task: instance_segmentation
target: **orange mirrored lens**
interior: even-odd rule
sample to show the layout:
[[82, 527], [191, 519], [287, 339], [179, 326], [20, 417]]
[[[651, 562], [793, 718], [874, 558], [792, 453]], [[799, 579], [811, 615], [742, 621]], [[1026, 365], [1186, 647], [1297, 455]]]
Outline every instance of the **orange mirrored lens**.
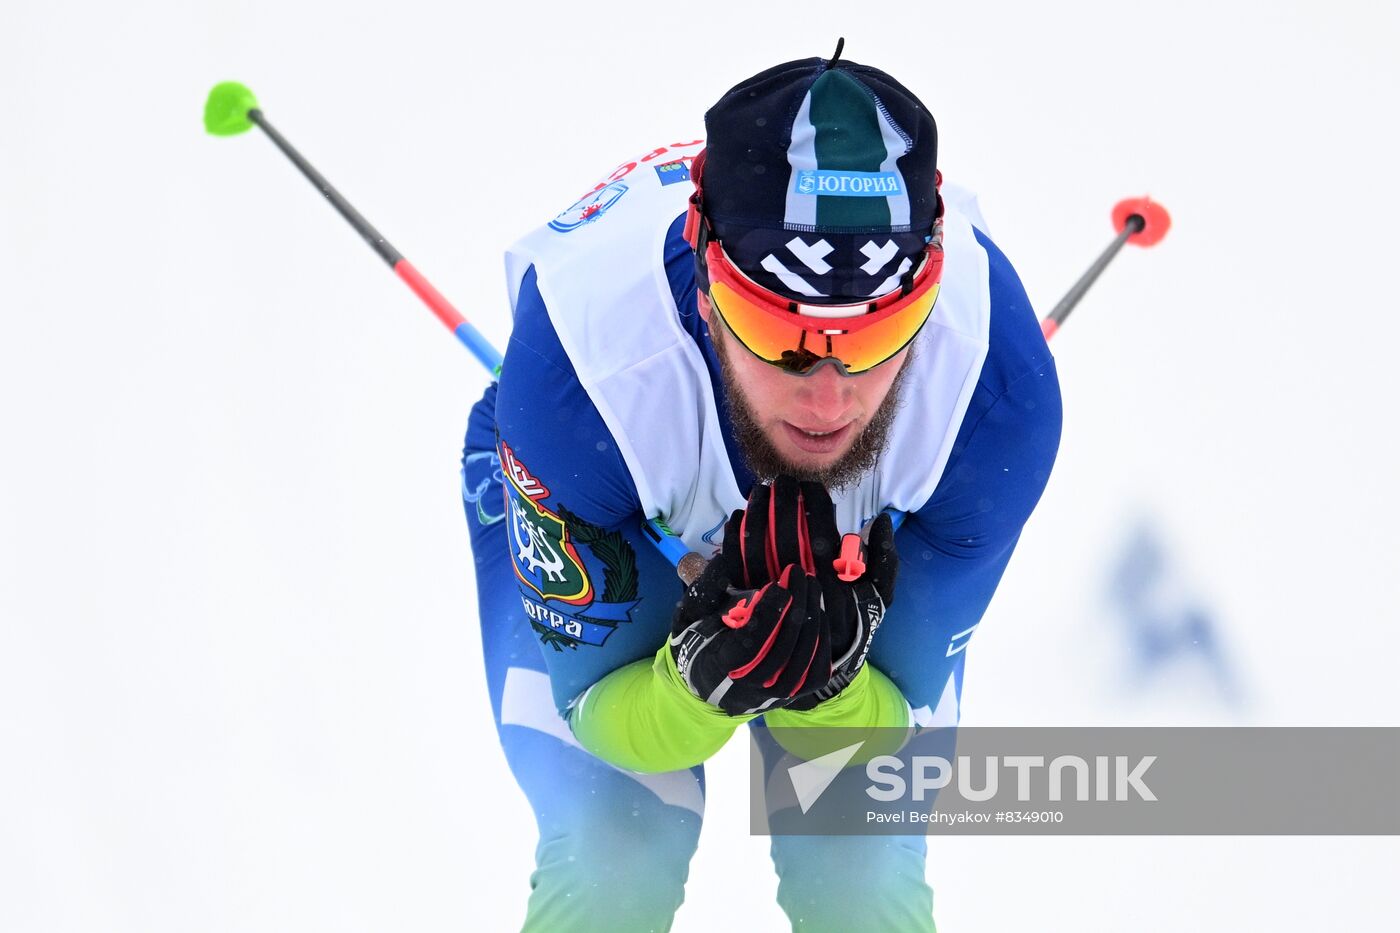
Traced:
[[850, 374], [865, 371], [893, 357], [911, 341], [929, 317], [939, 292], [938, 283], [912, 295], [908, 302], [886, 313], [884, 309], [864, 317], [820, 319], [776, 309], [751, 297], [724, 276], [712, 276], [710, 295], [711, 301], [732, 333], [755, 355], [768, 362], [796, 372], [805, 372], [823, 359], [836, 357]]

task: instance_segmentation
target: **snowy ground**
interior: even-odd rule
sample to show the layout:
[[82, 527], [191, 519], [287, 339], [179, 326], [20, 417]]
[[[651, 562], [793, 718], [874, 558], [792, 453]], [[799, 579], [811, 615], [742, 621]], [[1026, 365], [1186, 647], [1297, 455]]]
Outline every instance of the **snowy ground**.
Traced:
[[[519, 4], [481, 15], [461, 4], [93, 2], [10, 5], [0, 17], [0, 317], [0, 931], [510, 930], [522, 914], [533, 843], [531, 819], [498, 751], [487, 708], [456, 468], [467, 408], [486, 384], [477, 367], [263, 138], [207, 138], [199, 116], [208, 87], [230, 77], [252, 85], [270, 118], [499, 345], [509, 331], [499, 255], [512, 238], [555, 214], [624, 158], [700, 130], [702, 111], [731, 84], [777, 61], [827, 53], [844, 34], [847, 57], [891, 70], [936, 112], [944, 174], [978, 190], [993, 232], [1044, 310], [1110, 238], [1107, 210], [1119, 197], [1149, 192], [1171, 207], [1177, 227], [1158, 250], [1123, 254], [1056, 342], [1067, 416], [1057, 471], [970, 653], [965, 723], [1396, 724], [1399, 499], [1393, 355], [1400, 331], [1390, 273], [1396, 211], [1397, 13], [1392, 5], [1241, 2], [867, 5]], [[960, 838], [939, 840], [929, 863], [943, 931], [1338, 930], [1394, 926], [1400, 840], [1349, 838]], [[763, 840], [746, 835], [745, 747], [735, 742], [712, 765], [709, 814], [677, 932], [708, 931], [744, 911], [746, 929], [783, 930]], [[1178, 617], [1195, 607], [1219, 642], [1221, 667], [1189, 647], [1154, 655], [1146, 674], [1130, 674], [1141, 617]], [[1156, 542], [1164, 569], [1126, 604], [1111, 593], [1134, 533]]]

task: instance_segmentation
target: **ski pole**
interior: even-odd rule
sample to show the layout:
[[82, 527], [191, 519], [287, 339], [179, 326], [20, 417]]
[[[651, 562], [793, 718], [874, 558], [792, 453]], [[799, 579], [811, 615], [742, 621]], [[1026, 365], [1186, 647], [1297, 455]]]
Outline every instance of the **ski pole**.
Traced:
[[210, 91], [204, 113], [205, 129], [212, 134], [222, 136], [237, 135], [257, 125], [438, 318], [495, 377], [499, 372], [502, 357], [443, 295], [300, 154], [271, 124], [262, 113], [251, 90], [238, 82], [222, 82]]
[[[212, 135], [229, 136], [240, 134], [257, 124], [378, 254], [487, 369], [494, 381], [500, 374], [501, 355], [409, 261], [405, 258], [274, 128], [262, 113], [251, 90], [238, 82], [224, 82], [214, 86], [205, 102], [204, 126]], [[657, 549], [675, 566], [687, 554], [688, 548], [659, 518], [646, 520], [644, 531]]]
[[1140, 198], [1130, 198], [1120, 201], [1112, 210], [1112, 220], [1118, 233], [1115, 238], [1042, 321], [1042, 331], [1047, 340], [1054, 336], [1070, 313], [1124, 245], [1130, 243], [1146, 248], [1160, 242], [1170, 228], [1170, 216], [1162, 205], [1145, 196]]

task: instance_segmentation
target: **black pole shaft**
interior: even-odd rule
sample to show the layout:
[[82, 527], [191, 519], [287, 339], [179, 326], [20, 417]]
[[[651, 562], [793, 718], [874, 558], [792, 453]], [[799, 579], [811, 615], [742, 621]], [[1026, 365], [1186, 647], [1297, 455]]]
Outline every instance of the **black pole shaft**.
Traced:
[[1144, 229], [1146, 221], [1140, 214], [1132, 214], [1127, 219], [1124, 228], [1074, 285], [1069, 290], [1049, 314], [1047, 319], [1051, 321], [1057, 326], [1065, 320], [1073, 309], [1132, 235]]
[[279, 148], [391, 268], [396, 266], [404, 257], [270, 124], [259, 109], [250, 109], [247, 117], [262, 129]]

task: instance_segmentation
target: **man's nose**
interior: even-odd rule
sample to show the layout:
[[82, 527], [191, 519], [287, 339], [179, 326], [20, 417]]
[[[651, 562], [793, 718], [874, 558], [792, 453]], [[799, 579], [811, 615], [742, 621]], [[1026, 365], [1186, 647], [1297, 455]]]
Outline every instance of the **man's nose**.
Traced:
[[809, 375], [801, 378], [802, 386], [799, 391], [798, 400], [816, 420], [823, 424], [833, 424], [842, 420], [850, 409], [854, 392], [850, 377], [843, 375], [835, 365], [823, 365]]

